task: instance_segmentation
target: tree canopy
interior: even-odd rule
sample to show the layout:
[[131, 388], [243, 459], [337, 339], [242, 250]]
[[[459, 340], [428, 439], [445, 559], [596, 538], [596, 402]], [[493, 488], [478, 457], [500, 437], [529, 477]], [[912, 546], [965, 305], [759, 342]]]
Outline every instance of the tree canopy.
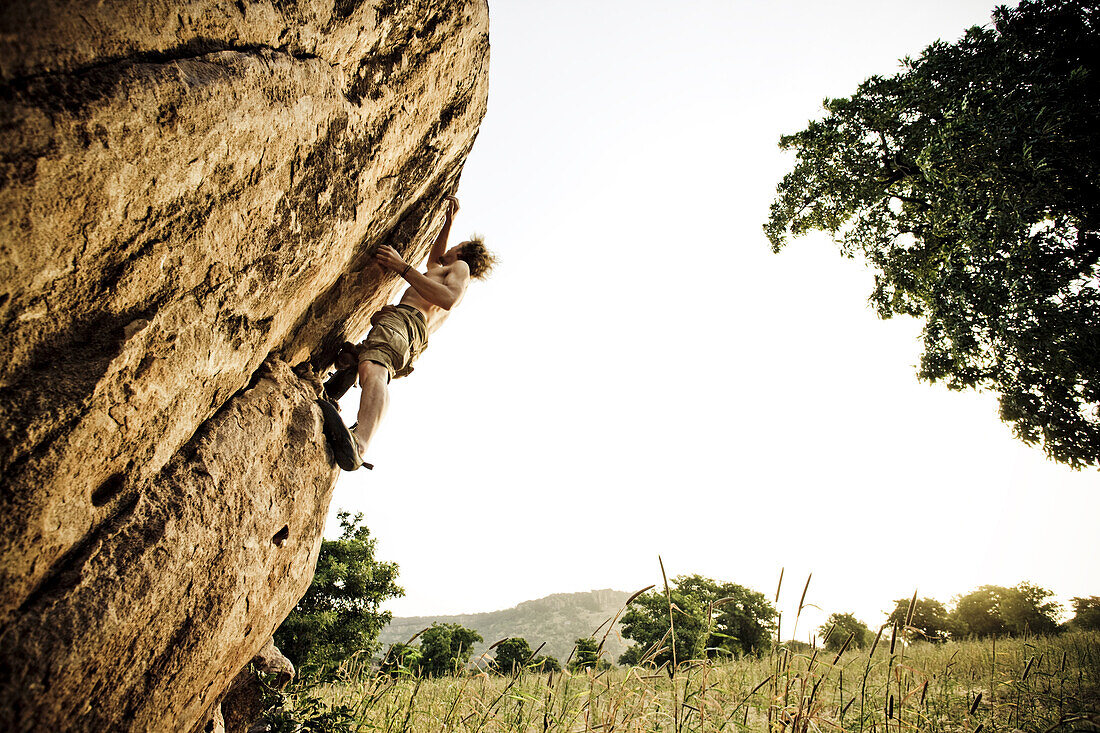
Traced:
[[[770, 646], [776, 611], [762, 594], [734, 583], [724, 583], [697, 575], [675, 577], [670, 591], [675, 631], [675, 662], [729, 655], [737, 656], [765, 651]], [[620, 657], [620, 664], [637, 664], [641, 662], [652, 647], [657, 653], [651, 659], [656, 665], [672, 660], [672, 635], [666, 636], [670, 629], [669, 604], [663, 591], [652, 591], [638, 597], [622, 617], [622, 635], [636, 643]]]
[[827, 650], [837, 652], [847, 644], [849, 649], [866, 647], [872, 640], [874, 636], [868, 626], [850, 613], [832, 613], [818, 631], [824, 640], [824, 645]]
[[1050, 591], [1027, 582], [1023, 582], [1012, 588], [993, 585], [984, 585], [973, 591], [956, 599], [950, 618], [954, 634], [961, 637], [969, 636], [984, 637], [994, 635], [1019, 635], [1025, 633], [1051, 633], [1058, 629], [1057, 617], [1061, 610], [1059, 603], [1048, 600], [1054, 594]]
[[951, 632], [951, 624], [949, 614], [943, 603], [931, 598], [922, 598], [915, 601], [912, 615], [906, 628], [906, 621], [911, 599], [900, 599], [896, 600], [887, 620], [887, 624], [896, 624], [902, 631], [905, 637], [911, 641], [920, 640], [936, 642], [946, 641]]
[[322, 541], [315, 573], [309, 589], [274, 634], [276, 644], [304, 674], [326, 676], [352, 654], [359, 652], [368, 657], [378, 650], [377, 636], [391, 618], [390, 612], [380, 610], [381, 603], [388, 599], [404, 595], [404, 590], [396, 584], [398, 564], [377, 561], [374, 556], [375, 544], [359, 513], [353, 517], [347, 512], [339, 512], [342, 533], [339, 539]]
[[470, 658], [473, 646], [484, 640], [478, 632], [455, 623], [435, 623], [421, 635], [419, 666], [420, 673], [426, 676], [439, 676], [456, 673], [465, 667]]
[[420, 647], [409, 644], [398, 642], [390, 645], [380, 662], [379, 667], [380, 673], [394, 677], [402, 675], [420, 675]]
[[562, 668], [559, 660], [553, 656], [547, 655], [538, 655], [529, 662], [527, 667], [531, 672], [540, 673], [560, 672]]
[[1075, 597], [1071, 599], [1075, 613], [1074, 617], [1070, 622], [1071, 627], [1081, 630], [1100, 630], [1100, 596], [1092, 596], [1088, 597]]
[[998, 7], [991, 27], [972, 27], [956, 43], [935, 42], [894, 77], [869, 77], [850, 97], [825, 100], [826, 117], [780, 139], [780, 147], [796, 153], [795, 168], [782, 179], [765, 230], [776, 252], [793, 236], [820, 229], [833, 237], [847, 256], [861, 255], [874, 270], [876, 283], [870, 299], [882, 319], [898, 314], [924, 318], [924, 349], [918, 376], [954, 389], [980, 388], [999, 392], [1001, 416], [1026, 443], [1041, 443], [1049, 457], [1077, 468], [1100, 462], [1100, 60], [1100, 20], [1096, 3], [1085, 0], [1023, 0], [1017, 8]]
[[600, 643], [593, 637], [583, 637], [575, 639], [575, 646], [572, 657], [567, 664], [570, 671], [577, 671], [592, 668], [597, 668], [600, 664]]
[[532, 658], [533, 652], [525, 638], [513, 637], [504, 640], [496, 646], [494, 665], [497, 671], [503, 674], [515, 674], [521, 672]]

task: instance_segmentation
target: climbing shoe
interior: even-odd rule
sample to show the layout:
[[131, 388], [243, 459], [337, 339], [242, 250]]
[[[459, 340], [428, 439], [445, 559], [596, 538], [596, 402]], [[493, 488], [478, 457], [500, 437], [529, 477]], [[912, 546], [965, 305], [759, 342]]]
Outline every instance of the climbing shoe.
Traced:
[[335, 401], [340, 399], [355, 384], [357, 377], [357, 368], [351, 367], [345, 369], [341, 369], [334, 372], [324, 385], [325, 394], [331, 400]]
[[356, 383], [358, 374], [359, 351], [358, 346], [346, 341], [342, 346], [333, 364], [335, 371], [324, 386], [326, 396], [333, 401], [338, 401]]
[[336, 461], [340, 468], [346, 471], [353, 471], [363, 466], [374, 468], [364, 463], [359, 455], [356, 441], [353, 435], [344, 424], [337, 408], [329, 400], [320, 399], [316, 401], [323, 415], [323, 433], [333, 451]]

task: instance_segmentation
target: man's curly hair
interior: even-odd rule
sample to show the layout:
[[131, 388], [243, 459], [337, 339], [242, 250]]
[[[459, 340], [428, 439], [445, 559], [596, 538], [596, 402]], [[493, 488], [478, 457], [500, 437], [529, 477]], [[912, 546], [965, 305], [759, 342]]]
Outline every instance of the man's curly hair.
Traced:
[[471, 276], [476, 279], [484, 279], [488, 277], [497, 262], [497, 257], [485, 247], [482, 237], [476, 235], [460, 245], [458, 259], [466, 262], [469, 267]]

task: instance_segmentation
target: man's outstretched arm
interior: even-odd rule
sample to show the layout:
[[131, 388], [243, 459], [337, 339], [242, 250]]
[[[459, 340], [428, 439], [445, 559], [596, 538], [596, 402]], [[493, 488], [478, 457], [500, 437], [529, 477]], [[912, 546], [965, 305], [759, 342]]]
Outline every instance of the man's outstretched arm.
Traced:
[[432, 246], [427, 261], [427, 267], [432, 268], [440, 265], [440, 261], [447, 248], [447, 244], [454, 215], [459, 211], [459, 203], [457, 197], [453, 196], [446, 197], [447, 207], [443, 226]]
[[469, 269], [465, 262], [459, 261], [455, 263], [458, 268], [458, 277], [447, 277], [448, 284], [441, 283], [425, 276], [403, 260], [398, 252], [388, 245], [382, 245], [377, 250], [375, 258], [382, 266], [401, 275], [425, 300], [445, 310], [449, 310], [456, 304], [463, 294], [470, 281]]

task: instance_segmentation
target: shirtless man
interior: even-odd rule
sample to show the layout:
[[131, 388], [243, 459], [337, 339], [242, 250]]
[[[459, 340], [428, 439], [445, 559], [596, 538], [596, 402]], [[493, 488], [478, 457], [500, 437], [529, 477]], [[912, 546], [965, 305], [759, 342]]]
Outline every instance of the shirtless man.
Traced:
[[324, 431], [341, 469], [352, 471], [365, 464], [361, 459], [386, 410], [388, 402], [388, 384], [391, 378], [405, 376], [413, 370], [412, 363], [424, 351], [429, 336], [439, 328], [463, 297], [471, 279], [484, 279], [490, 272], [496, 259], [478, 238], [473, 238], [450, 249], [446, 248], [453, 218], [459, 208], [458, 199], [452, 196], [447, 201], [444, 224], [430, 251], [425, 272], [419, 272], [404, 260], [396, 250], [386, 245], [380, 246], [375, 254], [376, 261], [385, 268], [401, 275], [410, 285], [397, 306], [386, 305], [371, 318], [372, 328], [366, 339], [356, 347], [347, 344], [337, 357], [335, 373], [324, 388], [333, 403], [351, 387], [357, 374], [362, 391], [357, 423], [350, 431], [346, 428], [333, 404], [326, 400], [318, 400], [324, 416]]

